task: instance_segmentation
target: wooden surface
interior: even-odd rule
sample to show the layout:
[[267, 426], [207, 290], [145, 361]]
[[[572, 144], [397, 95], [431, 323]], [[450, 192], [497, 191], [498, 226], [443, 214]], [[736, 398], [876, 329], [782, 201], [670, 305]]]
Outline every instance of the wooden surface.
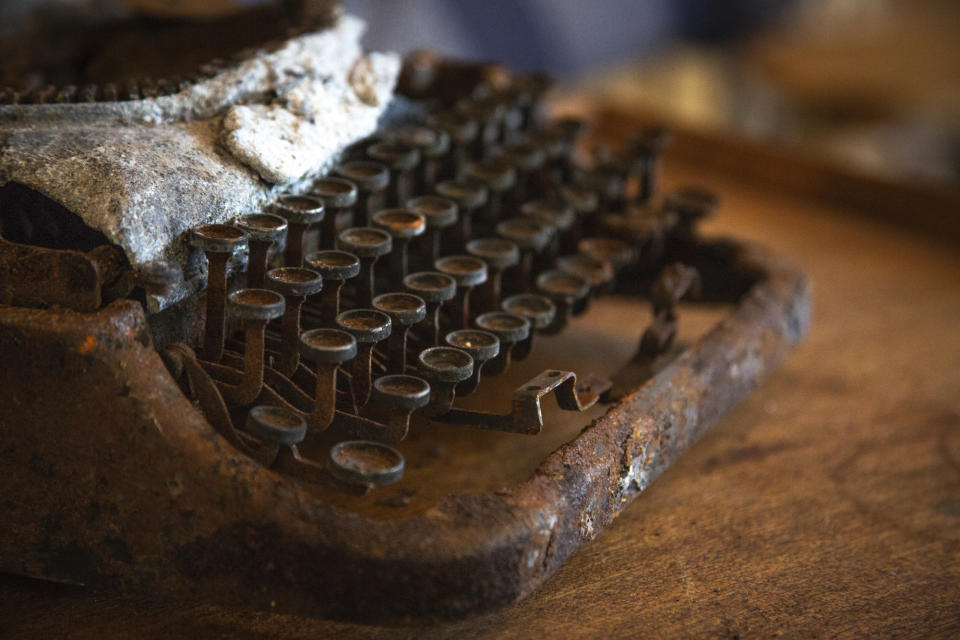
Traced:
[[[554, 637], [960, 637], [960, 251], [953, 245], [762, 187], [672, 167], [671, 181], [700, 181], [723, 194], [724, 208], [706, 229], [758, 240], [801, 263], [814, 282], [814, 320], [810, 337], [774, 375], [671, 468], [612, 525], [576, 555], [532, 598], [499, 612], [463, 621], [405, 628], [377, 628], [144, 598], [135, 600], [92, 597], [81, 589], [0, 576], [0, 636], [102, 638], [535, 637], [548, 634]], [[631, 341], [639, 331], [632, 320], [622, 323]]]

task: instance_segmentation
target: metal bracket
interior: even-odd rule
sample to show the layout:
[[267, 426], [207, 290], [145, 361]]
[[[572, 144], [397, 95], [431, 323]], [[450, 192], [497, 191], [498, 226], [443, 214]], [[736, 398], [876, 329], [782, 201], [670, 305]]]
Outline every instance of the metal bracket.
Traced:
[[514, 391], [511, 413], [499, 414], [454, 408], [443, 414], [432, 419], [442, 423], [531, 435], [536, 435], [542, 430], [543, 422], [540, 400], [553, 391], [559, 407], [564, 410], [582, 412], [596, 404], [604, 392], [609, 389], [610, 383], [601, 377], [594, 375], [589, 376], [578, 385], [576, 375], [573, 371], [546, 370]]

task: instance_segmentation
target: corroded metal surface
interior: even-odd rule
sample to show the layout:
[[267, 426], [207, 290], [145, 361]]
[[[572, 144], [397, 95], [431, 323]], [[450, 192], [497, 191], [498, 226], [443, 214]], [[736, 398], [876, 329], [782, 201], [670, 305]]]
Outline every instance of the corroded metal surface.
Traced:
[[324, 616], [370, 620], [418, 616], [454, 616], [501, 607], [532, 591], [575, 551], [592, 538], [730, 408], [750, 392], [805, 334], [809, 318], [809, 293], [802, 273], [755, 248], [738, 248], [730, 268], [760, 275], [727, 319], [543, 463], [530, 480], [506, 493], [451, 496], [424, 514], [397, 521], [375, 521], [325, 505], [296, 482], [272, 472], [230, 446], [183, 395], [153, 349], [141, 307], [130, 301], [116, 301], [97, 313], [0, 307], [0, 353], [19, 366], [0, 369], [5, 401], [0, 405], [1, 461], [7, 470], [0, 481], [6, 525], [0, 538], [0, 561], [5, 571], [104, 588], [138, 590]]

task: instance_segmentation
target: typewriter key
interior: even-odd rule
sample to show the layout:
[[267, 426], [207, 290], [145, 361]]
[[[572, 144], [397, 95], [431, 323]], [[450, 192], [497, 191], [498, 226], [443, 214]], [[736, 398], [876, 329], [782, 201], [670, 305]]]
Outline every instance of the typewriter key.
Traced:
[[365, 489], [392, 484], [400, 480], [404, 471], [404, 459], [401, 453], [389, 446], [378, 442], [355, 440], [340, 442], [332, 447], [329, 454], [329, 468], [332, 475], [339, 480], [347, 484]]
[[455, 398], [457, 384], [469, 379], [473, 375], [474, 365], [472, 357], [467, 353], [457, 348], [438, 346], [423, 350], [418, 356], [418, 366], [421, 374], [431, 385], [431, 398], [429, 404], [424, 413], [430, 417], [438, 416], [449, 411]]
[[394, 375], [379, 376], [373, 383], [370, 404], [386, 416], [385, 420], [390, 432], [390, 442], [401, 442], [406, 436], [409, 429], [409, 423], [412, 412], [426, 406], [430, 400], [431, 387], [428, 382], [418, 377], [407, 375]]
[[472, 218], [475, 211], [487, 202], [488, 195], [486, 187], [480, 184], [470, 183], [463, 180], [447, 180], [437, 184], [435, 190], [437, 195], [455, 201], [459, 209], [459, 215], [458, 236], [456, 240], [458, 247], [464, 247], [466, 243], [472, 237]]
[[339, 311], [341, 290], [346, 280], [356, 277], [360, 273], [361, 265], [359, 258], [353, 254], [344, 251], [332, 250], [313, 252], [306, 257], [306, 265], [321, 274], [325, 284], [319, 295], [320, 314], [319, 321], [322, 326], [332, 326]]
[[372, 309], [355, 309], [342, 312], [336, 317], [336, 323], [339, 328], [351, 334], [358, 343], [357, 356], [353, 361], [351, 370], [353, 397], [358, 408], [363, 406], [368, 402], [372, 380], [372, 355], [375, 344], [390, 337], [392, 325], [390, 317], [385, 313]]
[[373, 219], [374, 226], [385, 231], [392, 237], [393, 241], [391, 278], [395, 281], [393, 285], [398, 287], [402, 285], [402, 281], [408, 272], [408, 246], [412, 238], [423, 234], [426, 229], [426, 217], [419, 213], [408, 209], [384, 209], [374, 214]]
[[481, 371], [485, 363], [498, 355], [500, 351], [500, 339], [495, 335], [487, 331], [472, 329], [461, 329], [448, 333], [445, 337], [445, 341], [449, 346], [460, 349], [469, 354], [474, 361], [474, 368], [472, 376], [458, 385], [456, 391], [459, 396], [466, 396], [473, 392], [479, 384], [481, 379]]
[[433, 264], [436, 270], [453, 278], [457, 286], [455, 307], [457, 315], [455, 322], [456, 328], [466, 328], [469, 322], [470, 314], [470, 294], [475, 286], [486, 282], [488, 274], [486, 262], [473, 256], [455, 255], [440, 258]]
[[357, 160], [344, 163], [336, 170], [339, 175], [354, 183], [358, 188], [357, 217], [356, 223], [360, 226], [370, 226], [370, 213], [374, 208], [378, 208], [378, 203], [373, 202], [374, 199], [380, 200], [381, 192], [388, 186], [390, 178], [388, 167], [380, 162]]
[[557, 312], [552, 323], [541, 330], [544, 334], [550, 335], [558, 332], [564, 328], [572, 315], [575, 305], [588, 295], [590, 288], [589, 283], [579, 275], [559, 269], [553, 269], [537, 275], [536, 282], [537, 289], [552, 300], [557, 308]]
[[337, 235], [340, 230], [354, 226], [352, 210], [357, 201], [358, 195], [358, 187], [352, 182], [342, 178], [326, 178], [315, 181], [310, 193], [323, 202], [326, 213], [322, 223], [323, 227], [319, 244], [323, 248], [333, 248]]
[[534, 178], [536, 174], [544, 165], [546, 158], [544, 151], [536, 145], [528, 141], [522, 140], [511, 143], [502, 148], [498, 156], [508, 163], [515, 169], [517, 177], [513, 193], [513, 203], [521, 203], [527, 201], [534, 187]]
[[515, 344], [527, 340], [531, 333], [531, 325], [529, 320], [523, 316], [514, 313], [499, 311], [484, 313], [476, 318], [475, 323], [477, 327], [494, 335], [500, 340], [499, 356], [487, 363], [486, 369], [488, 373], [495, 374], [503, 371], [510, 365], [513, 348]]
[[519, 217], [503, 221], [496, 226], [496, 235], [515, 243], [521, 252], [520, 272], [513, 287], [514, 291], [525, 291], [531, 288], [533, 276], [533, 259], [548, 246], [557, 230], [553, 226], [535, 218], [525, 217]]
[[466, 248], [468, 253], [485, 261], [489, 269], [489, 276], [483, 289], [484, 293], [480, 307], [487, 311], [495, 310], [499, 308], [502, 289], [502, 279], [503, 271], [517, 265], [520, 259], [520, 251], [516, 244], [512, 241], [500, 238], [481, 238], [470, 241]]
[[227, 309], [231, 318], [242, 322], [245, 328], [244, 339], [243, 372], [238, 384], [230, 384], [217, 381], [217, 385], [224, 399], [229, 405], [238, 406], [246, 405], [256, 400], [263, 386], [265, 331], [268, 322], [283, 315], [285, 308], [284, 298], [278, 293], [263, 289], [241, 289], [230, 294], [227, 298]]
[[449, 167], [447, 171], [442, 171], [438, 178], [456, 179], [462, 176], [469, 160], [470, 146], [478, 136], [479, 128], [476, 122], [468, 117], [455, 111], [446, 111], [429, 116], [427, 122], [429, 126], [442, 130], [447, 133], [451, 141], [451, 145], [449, 153]]
[[283, 244], [287, 231], [287, 223], [281, 216], [265, 213], [256, 213], [243, 216], [238, 220], [237, 226], [247, 234], [249, 245], [249, 254], [247, 272], [247, 286], [256, 288], [263, 287], [271, 248]]
[[[591, 295], [605, 288], [612, 282], [614, 275], [612, 265], [608, 262], [581, 253], [562, 256], [556, 260], [556, 264], [559, 269], [575, 274], [588, 282], [591, 288]], [[579, 309], [574, 312], [579, 313]]]
[[373, 301], [374, 308], [390, 316], [392, 324], [391, 334], [388, 341], [389, 371], [403, 373], [406, 368], [407, 337], [411, 326], [420, 322], [426, 317], [427, 309], [425, 301], [419, 296], [413, 294], [396, 292], [379, 295]]
[[408, 199], [410, 172], [420, 161], [420, 154], [417, 149], [398, 142], [379, 142], [367, 147], [367, 155], [372, 159], [386, 165], [390, 173], [390, 187], [386, 204], [390, 207], [395, 207]]
[[501, 306], [504, 311], [525, 317], [532, 324], [528, 337], [515, 346], [512, 353], [512, 359], [518, 361], [525, 359], [532, 350], [534, 341], [535, 331], [543, 329], [551, 324], [556, 314], [556, 307], [550, 299], [539, 294], [531, 293], [521, 293], [509, 297], [504, 300]]
[[293, 267], [283, 267], [270, 270], [266, 277], [269, 288], [285, 297], [286, 308], [282, 320], [280, 357], [274, 368], [287, 376], [293, 375], [299, 364], [299, 342], [301, 322], [301, 308], [306, 298], [322, 290], [323, 280], [319, 273], [310, 269]]
[[299, 415], [285, 408], [271, 405], [259, 405], [252, 408], [248, 413], [244, 426], [245, 431], [265, 442], [283, 446], [295, 445], [303, 441], [306, 435], [307, 424]]
[[429, 271], [410, 274], [404, 280], [404, 287], [424, 300], [427, 306], [427, 318], [431, 327], [430, 344], [436, 345], [439, 341], [439, 314], [442, 304], [456, 296], [456, 281], [448, 275], [442, 273]]
[[392, 249], [392, 237], [383, 230], [370, 227], [356, 227], [342, 231], [338, 238], [340, 248], [350, 252], [358, 257], [361, 263], [361, 271], [357, 285], [357, 304], [362, 305], [369, 305], [375, 295], [375, 277], [374, 266], [378, 258], [389, 253]]
[[337, 329], [321, 328], [307, 331], [302, 334], [300, 340], [300, 353], [302, 358], [316, 364], [316, 384], [313, 410], [309, 418], [310, 428], [318, 432], [325, 430], [331, 423], [335, 415], [336, 403], [337, 373], [340, 365], [355, 358], [358, 351], [356, 339], [350, 334]]
[[556, 231], [542, 257], [542, 262], [549, 264], [556, 258], [560, 251], [561, 241], [568, 245], [569, 233], [574, 225], [576, 218], [573, 208], [560, 202], [554, 202], [542, 200], [525, 202], [521, 207], [521, 215], [539, 220], [554, 227]]
[[190, 243], [204, 252], [208, 260], [207, 281], [205, 334], [201, 357], [210, 362], [219, 362], [223, 357], [225, 324], [225, 300], [227, 285], [226, 266], [232, 254], [246, 243], [246, 235], [236, 227], [220, 224], [200, 226], [192, 230]]
[[480, 159], [485, 158], [499, 141], [505, 108], [502, 104], [493, 97], [479, 96], [458, 101], [455, 106], [456, 110], [465, 117], [477, 122], [479, 131], [472, 152], [473, 158]]
[[574, 210], [576, 217], [573, 227], [567, 237], [567, 242], [561, 244], [561, 250], [568, 252], [573, 252], [577, 241], [587, 233], [593, 234], [597, 232], [596, 223], [596, 216], [598, 209], [599, 201], [596, 193], [580, 185], [572, 184], [564, 184], [557, 191], [558, 196]]
[[501, 159], [489, 158], [469, 166], [466, 173], [467, 179], [475, 181], [485, 186], [488, 191], [488, 202], [480, 216], [485, 227], [491, 229], [499, 221], [503, 214], [503, 206], [504, 196], [516, 185], [516, 173], [510, 165]]
[[406, 126], [392, 131], [388, 135], [389, 139], [417, 149], [421, 156], [421, 161], [417, 167], [415, 179], [416, 191], [421, 193], [431, 191], [436, 180], [439, 164], [450, 148], [450, 137], [443, 129], [415, 126]]
[[421, 264], [428, 266], [440, 257], [440, 252], [442, 233], [444, 229], [456, 223], [458, 219], [458, 208], [456, 202], [450, 199], [431, 195], [425, 195], [406, 201], [407, 208], [424, 216], [426, 223], [426, 243], [421, 243], [420, 260]]
[[312, 224], [320, 223], [324, 218], [325, 212], [323, 203], [318, 199], [307, 196], [286, 195], [279, 198], [271, 207], [272, 212], [286, 219], [289, 225], [285, 255], [285, 265], [293, 267], [301, 266], [305, 249], [304, 245], [306, 232]]
[[596, 237], [582, 239], [578, 244], [578, 251], [583, 254], [595, 259], [608, 262], [616, 273], [631, 264], [634, 259], [634, 250], [625, 242], [615, 238]]

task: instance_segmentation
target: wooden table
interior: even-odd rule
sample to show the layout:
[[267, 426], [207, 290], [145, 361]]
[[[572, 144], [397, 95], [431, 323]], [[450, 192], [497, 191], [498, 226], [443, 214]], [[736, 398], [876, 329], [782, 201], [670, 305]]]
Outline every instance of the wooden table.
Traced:
[[[184, 605], [149, 599], [102, 599], [75, 588], [0, 576], [0, 634], [7, 637], [146, 638], [201, 637], [247, 638], [390, 637], [731, 637], [959, 637], [960, 631], [960, 255], [956, 241], [917, 234], [823, 202], [785, 193], [768, 184], [703, 172], [688, 166], [668, 166], [668, 181], [700, 181], [723, 195], [723, 209], [706, 230], [757, 240], [801, 263], [814, 283], [814, 316], [811, 334], [781, 368], [669, 470], [612, 525], [578, 553], [534, 596], [501, 612], [457, 622], [405, 628], [378, 628], [254, 612], [238, 612], [201, 604]], [[640, 329], [629, 327], [631, 341]]]

